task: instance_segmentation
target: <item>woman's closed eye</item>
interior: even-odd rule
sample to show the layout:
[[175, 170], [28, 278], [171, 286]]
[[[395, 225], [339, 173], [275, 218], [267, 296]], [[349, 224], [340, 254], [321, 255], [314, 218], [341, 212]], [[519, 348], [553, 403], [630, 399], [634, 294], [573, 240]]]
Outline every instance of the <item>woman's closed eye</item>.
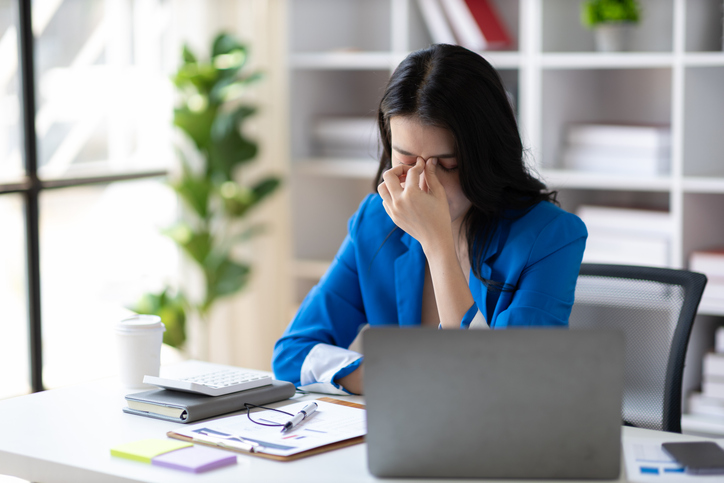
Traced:
[[446, 172], [450, 172], [454, 171], [458, 169], [458, 164], [455, 162], [447, 161], [443, 160], [439, 160], [437, 167], [441, 169], [442, 171]]
[[404, 165], [413, 166], [415, 165], [417, 161], [417, 157], [405, 156], [398, 156], [397, 159], [400, 163]]

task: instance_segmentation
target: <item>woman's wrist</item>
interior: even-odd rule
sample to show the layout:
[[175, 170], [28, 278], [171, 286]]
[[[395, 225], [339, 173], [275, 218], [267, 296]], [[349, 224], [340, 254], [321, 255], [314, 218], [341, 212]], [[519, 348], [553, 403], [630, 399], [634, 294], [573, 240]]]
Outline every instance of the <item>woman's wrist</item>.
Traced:
[[351, 373], [341, 378], [336, 380], [336, 382], [349, 392], [359, 395], [363, 394], [363, 363], [358, 368]]

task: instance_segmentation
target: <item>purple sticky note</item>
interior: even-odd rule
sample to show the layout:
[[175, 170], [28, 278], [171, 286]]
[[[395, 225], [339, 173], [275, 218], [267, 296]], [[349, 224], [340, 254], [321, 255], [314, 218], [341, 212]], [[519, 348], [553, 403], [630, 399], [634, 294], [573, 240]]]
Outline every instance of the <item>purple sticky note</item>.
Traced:
[[213, 469], [229, 465], [236, 464], [237, 458], [235, 454], [225, 451], [196, 445], [196, 446], [181, 449], [163, 454], [152, 459], [152, 464], [155, 465], [195, 473], [201, 473]]

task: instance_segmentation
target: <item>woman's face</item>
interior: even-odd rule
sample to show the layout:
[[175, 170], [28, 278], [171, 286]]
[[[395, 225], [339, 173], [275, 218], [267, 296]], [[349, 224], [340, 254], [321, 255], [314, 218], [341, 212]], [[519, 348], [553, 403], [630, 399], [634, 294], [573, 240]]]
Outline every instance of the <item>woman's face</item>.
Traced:
[[438, 159], [436, 174], [445, 191], [452, 221], [460, 221], [471, 206], [470, 202], [463, 193], [460, 185], [458, 165], [456, 155], [454, 138], [451, 132], [446, 129], [421, 123], [414, 117], [395, 116], [390, 118], [391, 144], [392, 149], [391, 160], [393, 167], [403, 164], [414, 165], [418, 157], [427, 160], [434, 157]]

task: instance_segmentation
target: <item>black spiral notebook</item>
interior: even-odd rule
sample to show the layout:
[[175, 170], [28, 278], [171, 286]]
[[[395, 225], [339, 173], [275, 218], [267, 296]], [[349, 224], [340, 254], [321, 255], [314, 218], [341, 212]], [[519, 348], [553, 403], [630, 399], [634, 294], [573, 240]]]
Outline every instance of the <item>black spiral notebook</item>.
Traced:
[[188, 423], [245, 409], [244, 404], [262, 405], [284, 400], [294, 396], [296, 389], [291, 382], [273, 380], [271, 385], [264, 386], [221, 396], [209, 396], [165, 389], [158, 389], [125, 395], [128, 407], [124, 407], [123, 411], [127, 413], [181, 423]]

